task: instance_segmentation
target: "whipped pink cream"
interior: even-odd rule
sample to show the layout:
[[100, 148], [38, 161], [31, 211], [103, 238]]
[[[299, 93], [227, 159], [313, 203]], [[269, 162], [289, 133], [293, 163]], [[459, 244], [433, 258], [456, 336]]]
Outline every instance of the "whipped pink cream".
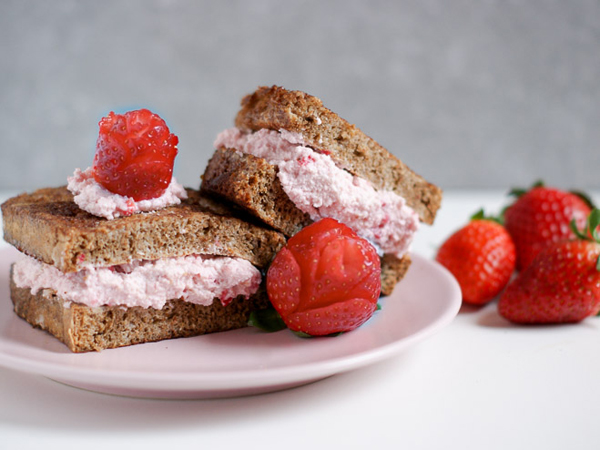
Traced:
[[128, 216], [136, 213], [154, 211], [181, 203], [181, 200], [187, 198], [187, 194], [183, 186], [173, 177], [167, 189], [160, 197], [137, 202], [132, 198], [110, 192], [94, 180], [92, 168], [90, 167], [83, 171], [76, 169], [73, 175], [68, 178], [68, 189], [74, 196], [75, 203], [82, 209], [96, 216], [111, 220], [123, 216]]
[[279, 132], [265, 129], [252, 133], [245, 133], [235, 127], [224, 131], [218, 135], [214, 144], [216, 148], [225, 147], [266, 159], [269, 163], [278, 166], [278, 176], [283, 189], [298, 209], [310, 215], [311, 219], [315, 221], [325, 217], [331, 217], [351, 227], [362, 237], [370, 241], [384, 253], [390, 253], [401, 257], [409, 250], [413, 237], [419, 226], [419, 216], [406, 203], [405, 199], [391, 191], [376, 191], [369, 181], [353, 175], [337, 166], [329, 155], [315, 151], [306, 145], [301, 134], [283, 130]]
[[202, 305], [210, 305], [216, 297], [225, 305], [239, 295], [248, 297], [257, 291], [262, 278], [259, 270], [249, 262], [239, 258], [203, 256], [199, 255], [164, 259], [153, 261], [137, 261], [127, 264], [103, 268], [91, 267], [72, 273], [64, 273], [52, 266], [26, 256], [14, 264], [14, 281], [18, 287], [31, 289], [33, 294], [43, 289], [51, 289], [68, 302], [64, 305], [69, 306], [70, 302], [82, 303], [90, 307], [97, 307], [105, 305], [130, 307], [137, 306], [161, 309], [169, 299], [180, 299]]

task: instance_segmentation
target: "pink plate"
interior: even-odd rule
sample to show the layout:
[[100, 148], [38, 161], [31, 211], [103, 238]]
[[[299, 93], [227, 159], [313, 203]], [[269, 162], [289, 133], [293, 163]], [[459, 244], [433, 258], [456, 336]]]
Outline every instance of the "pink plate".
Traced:
[[182, 339], [177, 339], [85, 354], [73, 354], [60, 342], [41, 330], [34, 329], [12, 312], [8, 277], [10, 264], [19, 257], [16, 249], [0, 249], [0, 366], [33, 374], [38, 374], [68, 385], [103, 393], [150, 398], [205, 398], [228, 397], [263, 393], [298, 386], [344, 372], [366, 366], [390, 357], [431, 335], [450, 323], [458, 312], [461, 302], [460, 289], [452, 276], [438, 264], [417, 255], [411, 255], [413, 263], [407, 275], [390, 296], [381, 300], [382, 309], [358, 330], [332, 338], [301, 339], [287, 330], [274, 333], [264, 333], [252, 328]]

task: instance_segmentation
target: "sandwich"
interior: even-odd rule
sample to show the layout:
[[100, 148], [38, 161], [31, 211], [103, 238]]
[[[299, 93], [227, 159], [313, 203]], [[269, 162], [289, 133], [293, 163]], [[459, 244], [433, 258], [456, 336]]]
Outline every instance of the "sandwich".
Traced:
[[42, 189], [14, 197], [2, 204], [4, 238], [24, 255], [10, 270], [11, 299], [16, 313], [35, 327], [48, 331], [74, 352], [93, 351], [246, 327], [252, 312], [273, 311], [267, 293], [269, 266], [291, 238], [312, 224], [329, 218], [348, 227], [373, 245], [376, 270], [377, 294], [389, 295], [410, 267], [410, 244], [421, 222], [432, 224], [441, 203], [442, 192], [361, 131], [323, 106], [320, 100], [306, 93], [265, 86], [243, 99], [233, 128], [221, 132], [215, 142], [215, 151], [203, 173], [199, 190], [182, 187], [172, 175], [178, 141], [161, 118], [145, 109], [119, 115], [112, 113], [102, 119], [93, 165], [85, 170], [76, 169], [67, 186]]
[[420, 223], [432, 224], [441, 203], [442, 191], [406, 166], [402, 161], [356, 127], [325, 107], [318, 98], [299, 91], [290, 91], [277, 86], [260, 88], [243, 99], [233, 127], [220, 133], [214, 143], [215, 151], [202, 175], [200, 189], [202, 193], [230, 204], [252, 215], [289, 238], [309, 224], [327, 217], [335, 219], [347, 225], [374, 245], [381, 257], [381, 293], [388, 296], [410, 267], [410, 245]]
[[[76, 170], [68, 185], [56, 188], [46, 188], [14, 197], [2, 204], [4, 238], [24, 255], [11, 266], [10, 291], [15, 313], [34, 326], [48, 331], [74, 352], [93, 351], [246, 327], [250, 312], [268, 307], [268, 299], [264, 288], [263, 275], [273, 257], [286, 241], [281, 233], [242, 219], [229, 208], [203, 196], [197, 190], [185, 189], [171, 176], [177, 141], [168, 134], [162, 136], [159, 129], [167, 127], [161, 119], [143, 109], [120, 116], [112, 114], [103, 119], [94, 166], [84, 171]], [[142, 147], [146, 145], [167, 160], [141, 158]], [[132, 196], [114, 193], [119, 184]], [[127, 140], [122, 149], [114, 142], [122, 138]], [[114, 191], [97, 182], [96, 177], [106, 182]], [[151, 176], [144, 179], [140, 166]], [[131, 143], [140, 137], [144, 142]]]

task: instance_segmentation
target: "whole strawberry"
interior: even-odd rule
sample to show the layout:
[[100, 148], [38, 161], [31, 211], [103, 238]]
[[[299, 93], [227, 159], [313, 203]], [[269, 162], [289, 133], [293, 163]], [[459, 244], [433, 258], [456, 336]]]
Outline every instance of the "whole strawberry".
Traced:
[[576, 239], [549, 244], [539, 252], [532, 262], [507, 288], [499, 300], [498, 311], [505, 318], [516, 323], [534, 324], [563, 323], [578, 322], [591, 315], [597, 314], [600, 310], [600, 266], [599, 262], [600, 250], [599, 237], [596, 229], [600, 222], [600, 210], [594, 209], [587, 221], [587, 227], [583, 232], [579, 232], [573, 223], [573, 228], [577, 235]]
[[325, 218], [305, 228], [291, 238], [286, 246], [276, 256], [267, 273], [267, 291], [270, 301], [285, 323], [291, 330], [313, 336], [327, 335], [353, 330], [368, 320], [376, 310], [381, 286], [380, 260], [373, 246], [368, 242], [360, 237], [351, 229], [333, 219]]
[[530, 264], [537, 253], [550, 242], [557, 242], [575, 237], [570, 228], [570, 222], [574, 219], [578, 228], [583, 227], [591, 210], [591, 205], [578, 194], [573, 193], [537, 184], [528, 192], [513, 191], [518, 195], [518, 199], [504, 211], [504, 225], [513, 238], [517, 251], [517, 270], [523, 270]]
[[452, 273], [460, 285], [464, 302], [477, 305], [485, 304], [498, 295], [507, 284], [515, 268], [516, 252], [511, 237], [502, 225], [494, 220], [484, 218], [481, 211], [465, 226], [449, 237], [438, 250], [436, 260]]
[[172, 134], [163, 119], [145, 108], [121, 114], [110, 113], [99, 122], [99, 133], [93, 165], [94, 179], [110, 192], [132, 198], [136, 201], [152, 199], [162, 195], [171, 182], [174, 160], [177, 154], [178, 137]]

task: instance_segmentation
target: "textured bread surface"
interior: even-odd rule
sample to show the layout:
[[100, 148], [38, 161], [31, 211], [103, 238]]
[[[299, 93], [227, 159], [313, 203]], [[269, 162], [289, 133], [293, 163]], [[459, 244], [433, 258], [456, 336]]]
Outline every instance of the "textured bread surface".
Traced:
[[441, 203], [442, 195], [441, 189], [430, 183], [407, 167], [404, 163], [356, 127], [323, 106], [320, 99], [300, 91], [290, 91], [277, 86], [258, 88], [254, 93], [243, 98], [235, 123], [238, 128], [250, 131], [256, 131], [264, 128], [278, 131], [282, 129], [303, 134], [306, 144], [318, 151], [327, 151], [338, 166], [347, 170], [351, 173], [370, 181], [376, 189], [393, 191], [404, 198], [409, 206], [415, 210], [423, 222], [432, 224]]
[[241, 328], [247, 325], [251, 311], [268, 307], [267, 294], [262, 290], [248, 299], [238, 297], [225, 307], [217, 299], [209, 306], [196, 305], [179, 299], [170, 300], [162, 309], [136, 307], [126, 308], [116, 306], [91, 308], [82, 304], [72, 303], [66, 308], [65, 302], [50, 289], [41, 290], [34, 295], [29, 289], [16, 287], [11, 277], [11, 297], [16, 314], [33, 326], [48, 332], [64, 343], [70, 350], [77, 353], [82, 352], [95, 351], [175, 338], [186, 337]]
[[283, 190], [277, 174], [277, 167], [268, 163], [265, 159], [246, 154], [230, 149], [217, 149], [209, 161], [202, 178], [201, 192], [216, 196], [234, 204], [258, 218], [265, 223], [290, 237], [312, 222], [309, 215], [298, 209]]
[[73, 201], [72, 194], [64, 187], [43, 189], [9, 199], [2, 206], [4, 239], [21, 251], [64, 272], [78, 271], [87, 265], [106, 266], [121, 264], [140, 259], [152, 260], [161, 258], [203, 253], [224, 256], [241, 257], [262, 268], [268, 265], [277, 251], [285, 244], [285, 238], [280, 233], [232, 216], [232, 210], [202, 196], [196, 190], [188, 190], [189, 198], [181, 203], [155, 212], [138, 214], [111, 220], [96, 217], [80, 209]]

